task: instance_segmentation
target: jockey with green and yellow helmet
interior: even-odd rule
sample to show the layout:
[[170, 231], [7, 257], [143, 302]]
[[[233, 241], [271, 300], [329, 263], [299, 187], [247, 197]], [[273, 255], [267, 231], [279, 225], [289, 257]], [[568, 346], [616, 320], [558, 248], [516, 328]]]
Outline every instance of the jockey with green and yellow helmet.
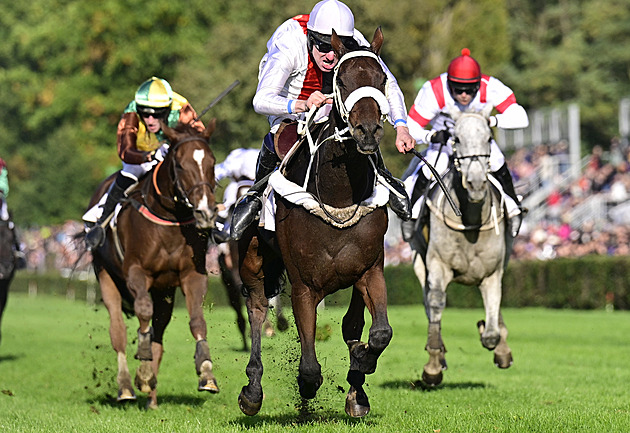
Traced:
[[103, 226], [108, 217], [113, 211], [119, 200], [123, 198], [126, 190], [137, 183], [140, 178], [149, 171], [161, 160], [168, 151], [169, 143], [162, 130], [161, 121], [169, 127], [174, 127], [179, 122], [192, 125], [196, 129], [200, 131], [205, 130], [202, 122], [196, 119], [196, 112], [184, 97], [173, 91], [170, 85], [166, 80], [156, 77], [152, 77], [140, 85], [135, 94], [135, 98], [127, 106], [118, 125], [117, 134], [117, 148], [123, 167], [118, 173], [108, 193], [107, 198], [102, 208], [102, 213], [95, 225], [86, 232], [86, 243], [89, 250], [96, 248], [102, 244], [105, 232]]

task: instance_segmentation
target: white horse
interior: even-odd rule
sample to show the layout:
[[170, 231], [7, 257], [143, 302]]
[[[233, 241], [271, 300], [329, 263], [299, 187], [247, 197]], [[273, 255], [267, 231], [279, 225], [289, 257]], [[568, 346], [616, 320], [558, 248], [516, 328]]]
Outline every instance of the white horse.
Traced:
[[441, 325], [442, 313], [446, 305], [446, 288], [451, 281], [466, 285], [479, 287], [485, 307], [486, 317], [477, 323], [483, 347], [494, 351], [494, 362], [500, 368], [508, 368], [512, 363], [511, 351], [506, 342], [507, 331], [500, 312], [503, 274], [511, 248], [511, 238], [506, 231], [506, 218], [501, 194], [497, 188], [498, 183], [490, 175], [489, 159], [491, 134], [488, 119], [492, 106], [482, 112], [461, 112], [453, 106], [450, 111], [455, 124], [454, 131], [453, 153], [449, 169], [442, 179], [461, 212], [458, 217], [445, 198], [444, 192], [435, 185], [427, 194], [425, 205], [428, 209], [428, 225], [420, 227], [415, 242], [410, 242], [415, 251], [414, 270], [423, 288], [425, 310], [429, 321], [426, 350], [429, 354], [429, 361], [424, 367], [422, 380], [432, 387], [442, 382], [442, 371], [447, 368], [445, 357], [446, 350], [441, 337]]

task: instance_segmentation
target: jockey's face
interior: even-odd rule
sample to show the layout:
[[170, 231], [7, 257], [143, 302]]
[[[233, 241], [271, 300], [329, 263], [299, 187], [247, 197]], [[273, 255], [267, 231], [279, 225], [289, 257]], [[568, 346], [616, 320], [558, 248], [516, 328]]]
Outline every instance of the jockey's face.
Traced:
[[312, 56], [314, 61], [318, 68], [324, 72], [331, 72], [337, 64], [338, 60], [337, 56], [332, 49], [325, 53], [319, 51], [317, 46], [312, 46]]
[[160, 119], [159, 117], [155, 117], [151, 114], [147, 116], [146, 118], [147, 114], [142, 114], [142, 117], [146, 125], [148, 131], [152, 133], [157, 133], [161, 128], [159, 121]]

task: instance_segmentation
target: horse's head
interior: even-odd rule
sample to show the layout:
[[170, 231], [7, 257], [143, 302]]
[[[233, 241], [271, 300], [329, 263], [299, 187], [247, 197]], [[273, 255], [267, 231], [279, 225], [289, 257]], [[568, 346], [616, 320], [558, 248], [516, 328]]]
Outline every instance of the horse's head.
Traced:
[[333, 90], [336, 109], [349, 127], [350, 133], [357, 143], [359, 152], [367, 154], [375, 153], [384, 134], [383, 123], [385, 115], [389, 113], [389, 103], [385, 95], [387, 76], [380, 62], [378, 57], [383, 41], [383, 36], [379, 27], [375, 33], [369, 50], [349, 51], [334, 31], [331, 38], [331, 44], [336, 54], [340, 60], [336, 66], [333, 84]]
[[461, 173], [463, 187], [467, 190], [470, 202], [481, 202], [486, 198], [487, 190], [488, 174], [490, 170], [490, 151], [491, 131], [487, 120], [493, 107], [489, 105], [480, 112], [462, 112], [455, 107], [451, 107], [450, 113], [455, 122], [454, 132], [455, 140], [453, 147], [453, 156], [456, 169]]
[[213, 119], [209, 123], [205, 130], [200, 133], [190, 126], [186, 125], [179, 125], [174, 128], [163, 126], [163, 131], [170, 141], [171, 145], [164, 164], [169, 167], [169, 171], [174, 185], [174, 199], [189, 209], [193, 214], [197, 228], [204, 230], [214, 228], [217, 212], [214, 190], [216, 185], [214, 170], [216, 160], [209, 146], [209, 138], [214, 131], [217, 120]]

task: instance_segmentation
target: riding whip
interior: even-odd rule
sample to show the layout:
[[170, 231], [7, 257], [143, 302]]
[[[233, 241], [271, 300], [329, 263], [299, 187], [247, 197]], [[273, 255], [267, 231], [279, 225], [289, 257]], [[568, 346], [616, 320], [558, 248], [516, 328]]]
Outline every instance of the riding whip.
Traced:
[[207, 105], [204, 109], [193, 121], [193, 123], [198, 121], [203, 115], [215, 105], [224, 97], [235, 87], [240, 84], [240, 80], [236, 80], [231, 84], [216, 97], [211, 103]]
[[422, 160], [429, 169], [435, 178], [440, 187], [443, 191], [448, 201], [454, 212], [458, 216], [462, 215], [460, 210], [455, 203], [437, 171], [426, 159], [421, 153], [414, 149], [407, 151], [411, 153], [417, 157]]

